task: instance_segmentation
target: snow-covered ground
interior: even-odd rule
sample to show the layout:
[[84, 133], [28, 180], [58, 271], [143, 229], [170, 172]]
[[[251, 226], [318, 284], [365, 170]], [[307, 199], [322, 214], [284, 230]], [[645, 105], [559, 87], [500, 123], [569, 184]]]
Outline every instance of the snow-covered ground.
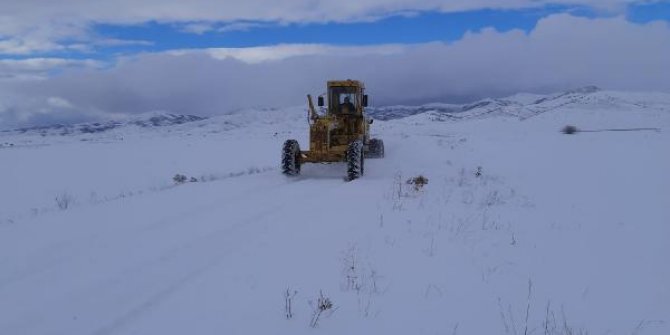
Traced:
[[[387, 158], [367, 161], [365, 178], [345, 183], [343, 165], [307, 165], [298, 178], [286, 178], [278, 172], [279, 150], [285, 139], [296, 138], [307, 147], [307, 125], [303, 108], [245, 112], [166, 127], [120, 126], [105, 132], [63, 135], [7, 132], [0, 136], [0, 334], [586, 334], [670, 334], [670, 155], [670, 95], [585, 90], [544, 97], [522, 95], [456, 108], [452, 105], [426, 105], [418, 115], [373, 123], [373, 132], [385, 141]], [[657, 130], [561, 134], [560, 129], [570, 123], [583, 130], [622, 128], [653, 128]], [[315, 328], [309, 326], [320, 294], [331, 300], [334, 306], [321, 314]], [[430, 182], [418, 191], [404, 181], [422, 173]], [[199, 181], [175, 185], [171, 178], [178, 172]], [[286, 300], [290, 300], [292, 317], [286, 318]], [[397, 116], [406, 106], [388, 113]]]

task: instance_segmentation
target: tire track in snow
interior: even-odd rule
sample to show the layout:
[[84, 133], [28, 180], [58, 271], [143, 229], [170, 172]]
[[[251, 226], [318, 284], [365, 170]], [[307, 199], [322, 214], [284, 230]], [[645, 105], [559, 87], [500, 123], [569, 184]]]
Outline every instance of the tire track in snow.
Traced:
[[[82, 248], [82, 244], [94, 246], [102, 240], [110, 240], [110, 237], [119, 237], [128, 235], [133, 229], [113, 230], [114, 235], [110, 235], [106, 232], [102, 234], [98, 233], [76, 237], [76, 239], [61, 241], [49, 247], [33, 257], [43, 260], [46, 258], [49, 261], [36, 264], [36, 262], [27, 261], [27, 267], [19, 270], [13, 271], [13, 275], [0, 276], [0, 292], [7, 286], [18, 281], [24, 280], [30, 277], [53, 269], [77, 256]], [[244, 195], [255, 194], [268, 188], [268, 184], [264, 184], [231, 196], [194, 207], [178, 214], [163, 218], [150, 225], [145, 226], [137, 232], [143, 233], [170, 226], [182, 223], [192, 216], [197, 213], [215, 208], [230, 207], [244, 200], [240, 195]], [[286, 184], [286, 181], [271, 184], [271, 188], [279, 187]], [[132, 225], [128, 228], [135, 228]]]
[[[181, 288], [210, 269], [222, 263], [232, 249], [232, 245], [226, 245], [222, 243], [223, 240], [219, 239], [220, 235], [226, 236], [235, 231], [245, 224], [262, 219], [275, 212], [277, 207], [269, 209], [237, 224], [229, 229], [220, 230], [213, 235], [201, 240], [193, 241], [179, 246], [169, 251], [158, 259], [142, 264], [127, 272], [123, 272], [124, 276], [145, 272], [161, 265], [165, 262], [171, 261], [183, 254], [179, 253], [188, 250], [197, 245], [201, 249], [215, 242], [217, 246], [221, 245], [225, 245], [225, 252], [221, 249], [217, 250], [220, 254], [188, 271], [177, 279], [170, 282], [169, 284], [146, 297], [138, 304], [126, 312], [114, 318], [112, 322], [93, 332], [92, 335], [108, 335], [113, 334], [132, 322], [141, 318], [143, 314], [148, 312]], [[114, 286], [126, 287], [123, 282], [113, 282]]]
[[[322, 193], [322, 188], [308, 188], [300, 192], [306, 178], [287, 183], [284, 179], [269, 189], [279, 187], [277, 192], [266, 192], [260, 198], [250, 191], [247, 196], [239, 197], [238, 204], [247, 202], [255, 206], [248, 206], [234, 225], [212, 231], [170, 248], [152, 258], [124, 269], [120, 268], [117, 274], [82, 291], [76, 286], [75, 297], [70, 294], [59, 297], [43, 305], [48, 306], [61, 305], [65, 299], [79, 314], [79, 320], [89, 318], [96, 319], [109, 314], [99, 313], [98, 308], [135, 301], [111, 322], [96, 331], [95, 334], [111, 334], [140, 318], [142, 314], [147, 312], [185, 285], [223, 261], [236, 247], [236, 243], [247, 242], [235, 240], [242, 232], [261, 229], [258, 222], [269, 224], [265, 219], [275, 213], [292, 208], [293, 198], [318, 199], [313, 195]], [[47, 326], [72, 318], [73, 311], [56, 311], [44, 309], [40, 311], [26, 311], [11, 323], [5, 325], [1, 328], [14, 329], [16, 334], [23, 330], [31, 334], [35, 324], [43, 324]], [[282, 199], [278, 204], [257, 214], [255, 204], [264, 204], [273, 199]], [[232, 202], [224, 208], [218, 206], [211, 210], [224, 212], [236, 204]], [[165, 275], [166, 270], [179, 270], [173, 275]], [[71, 250], [76, 251], [82, 247], [88, 251], [88, 246], [85, 244]], [[177, 219], [175, 223], [166, 222], [170, 225], [177, 225], [184, 221]], [[167, 277], [173, 278], [165, 283]], [[54, 268], [63, 268], [60, 264]], [[142, 237], [136, 240], [141, 243]], [[262, 189], [268, 189], [267, 184]], [[299, 192], [294, 192], [297, 187]]]
[[[162, 262], [179, 257], [181, 255], [180, 251], [187, 250], [196, 246], [201, 249], [208, 247], [216, 247], [219, 254], [200, 266], [182, 276], [177, 280], [147, 297], [146, 299], [118, 317], [112, 322], [92, 333], [92, 335], [111, 335], [138, 320], [145, 314], [188, 284], [205, 273], [209, 270], [224, 262], [231, 252], [239, 248], [232, 244], [227, 244], [225, 250], [217, 247], [221, 245], [222, 239], [219, 237], [234, 239], [237, 237], [229, 233], [235, 232], [240, 233], [240, 229], [245, 228], [254, 228], [254, 226], [249, 227], [248, 224], [252, 224], [262, 220], [287, 208], [286, 204], [291, 203], [291, 198], [282, 197], [283, 201], [269, 209], [257, 213], [227, 229], [222, 229], [200, 240], [188, 242], [169, 251], [169, 255], [165, 255], [167, 259], [161, 257], [160, 261], [154, 262], [147, 264], [148, 267], [159, 266]], [[316, 198], [307, 196], [314, 193], [321, 193], [321, 190], [310, 190], [309, 192], [305, 192], [302, 198], [309, 199], [314, 199]], [[142, 267], [139, 271], [145, 271], [147, 267]], [[297, 183], [307, 179], [301, 179], [294, 182]], [[248, 236], [259, 236], [256, 234]], [[250, 241], [244, 241], [245, 244]]]

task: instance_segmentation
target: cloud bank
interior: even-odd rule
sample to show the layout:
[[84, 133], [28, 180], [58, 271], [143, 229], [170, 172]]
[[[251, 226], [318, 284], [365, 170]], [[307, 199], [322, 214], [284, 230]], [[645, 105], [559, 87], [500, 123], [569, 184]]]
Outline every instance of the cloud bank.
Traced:
[[589, 85], [618, 90], [670, 91], [670, 27], [665, 21], [640, 25], [631, 23], [622, 18], [586, 19], [558, 13], [541, 20], [531, 33], [520, 31], [499, 32], [490, 29], [468, 34], [459, 42], [412, 45], [392, 45], [357, 47], [340, 47], [324, 45], [287, 45], [242, 49], [181, 50], [155, 54], [144, 54], [121, 60], [115, 67], [103, 69], [92, 67], [67, 70], [61, 75], [42, 80], [0, 81], [0, 127], [42, 123], [56, 119], [82, 120], [120, 113], [129, 114], [160, 110], [187, 114], [212, 115], [250, 107], [280, 107], [304, 103], [306, 93], [323, 93], [326, 79], [357, 78], [365, 81], [373, 103], [377, 105], [408, 104], [438, 101], [459, 102], [493, 96], [500, 96], [521, 92], [548, 92]]
[[[275, 0], [270, 2], [266, 0], [225, 1], [215, 0], [141, 0], [92, 1], [88, 0], [22, 0], [18, 1], [3, 1], [0, 13], [0, 54], [29, 55], [38, 52], [55, 52], [91, 48], [99, 38], [92, 30], [93, 24], [136, 24], [148, 22], [163, 22], [183, 24], [183, 30], [198, 33], [213, 30], [245, 29], [260, 22], [285, 23], [298, 23], [348, 22], [372, 20], [389, 16], [427, 11], [452, 12], [485, 9], [509, 9], [540, 8], [549, 4], [557, 4], [575, 6], [583, 5], [609, 12], [622, 12], [627, 4], [650, 2], [645, 0], [485, 0]], [[228, 23], [222, 27], [215, 27], [220, 23]]]

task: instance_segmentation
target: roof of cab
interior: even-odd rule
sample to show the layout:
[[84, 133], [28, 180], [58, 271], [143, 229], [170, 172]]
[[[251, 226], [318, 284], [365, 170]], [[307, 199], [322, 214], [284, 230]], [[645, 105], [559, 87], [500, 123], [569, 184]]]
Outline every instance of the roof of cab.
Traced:
[[364, 86], [363, 82], [356, 80], [346, 79], [348, 80], [332, 80], [327, 82], [328, 87], [340, 86], [353, 87], [357, 87], [364, 88]]

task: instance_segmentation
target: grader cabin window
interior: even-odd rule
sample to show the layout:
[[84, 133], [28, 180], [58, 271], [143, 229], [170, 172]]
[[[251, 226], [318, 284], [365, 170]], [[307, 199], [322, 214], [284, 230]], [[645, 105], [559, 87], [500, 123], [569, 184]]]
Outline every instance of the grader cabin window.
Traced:
[[330, 93], [329, 100], [330, 104], [329, 109], [332, 110], [334, 114], [356, 114], [360, 103], [358, 96], [356, 87], [332, 87]]

